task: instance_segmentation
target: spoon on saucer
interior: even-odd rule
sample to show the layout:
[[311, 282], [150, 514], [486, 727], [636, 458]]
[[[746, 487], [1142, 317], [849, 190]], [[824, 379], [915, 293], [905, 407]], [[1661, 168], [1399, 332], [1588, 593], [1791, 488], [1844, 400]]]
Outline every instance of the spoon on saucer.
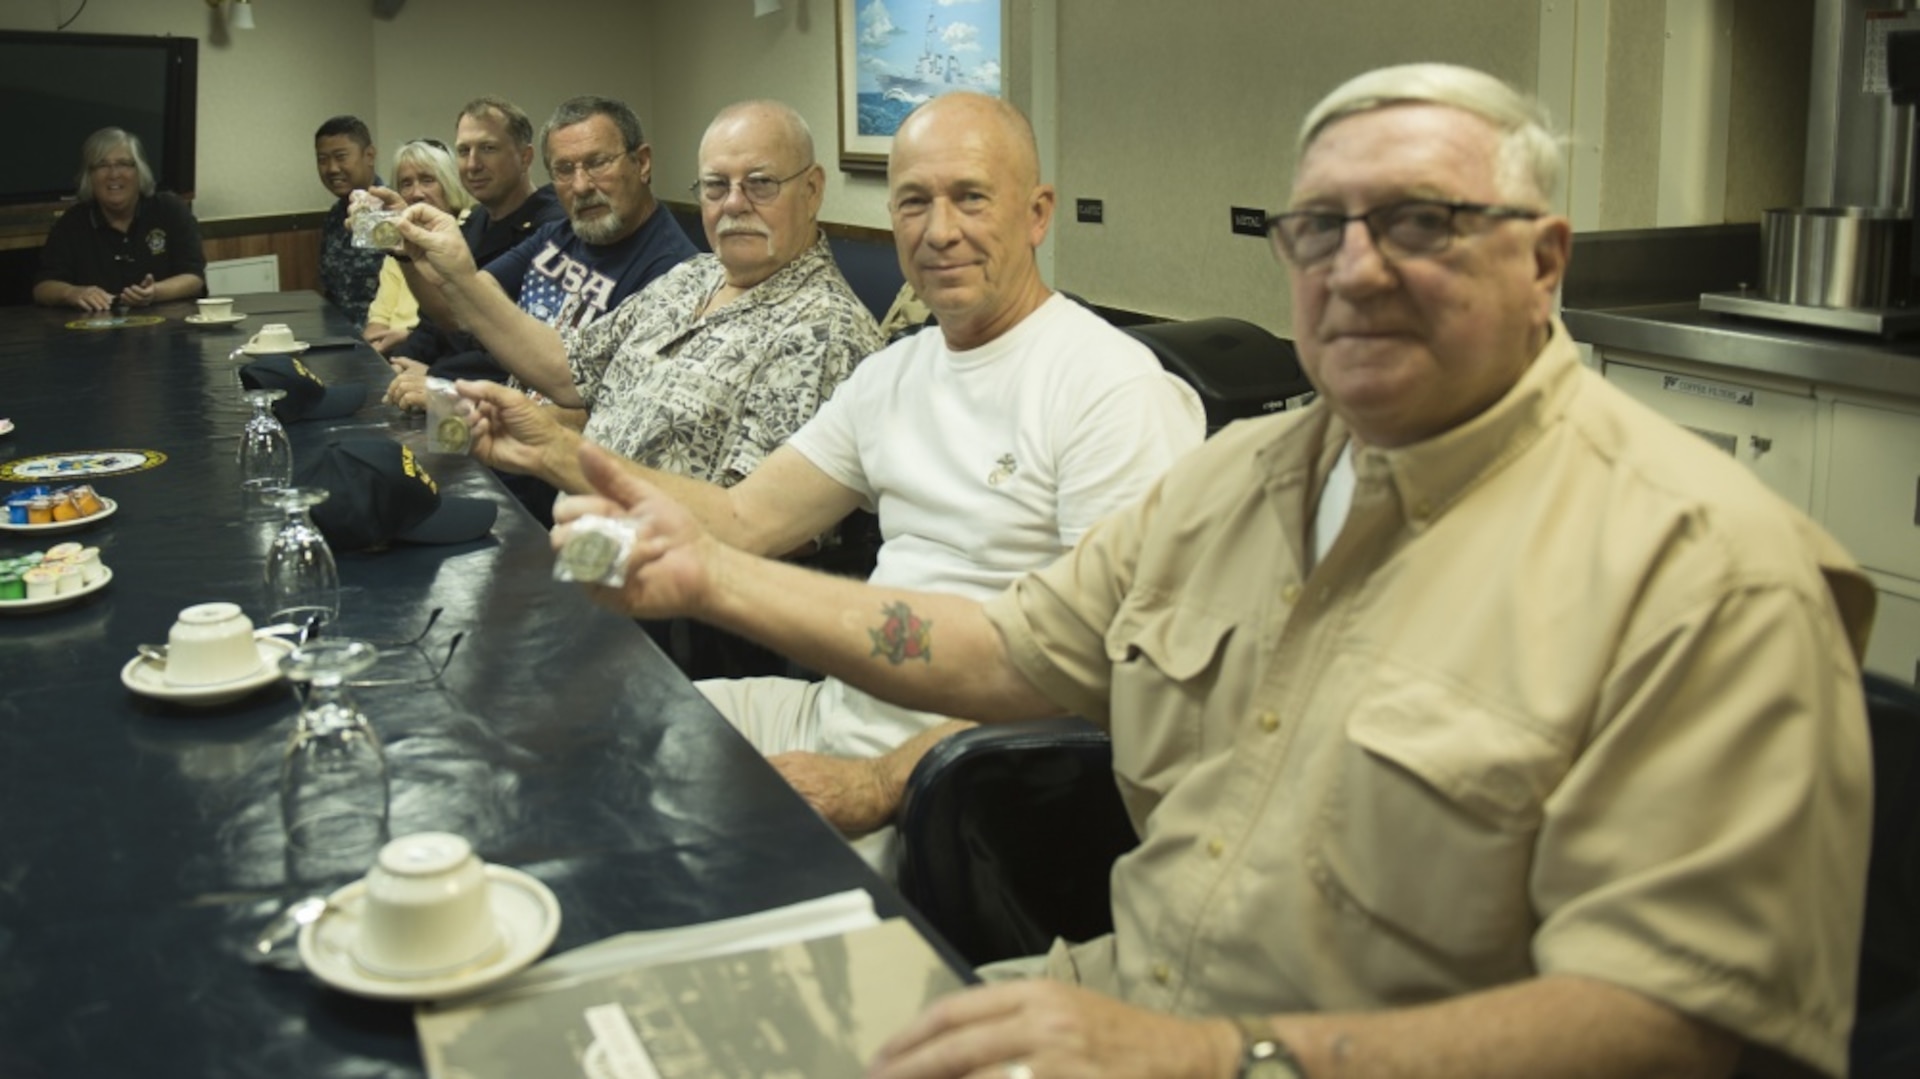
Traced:
[[286, 946], [295, 940], [303, 927], [317, 920], [330, 906], [325, 896], [313, 895], [295, 901], [274, 917], [257, 936], [247, 954], [249, 960], [257, 964], [289, 969], [301, 969], [301, 964], [297, 950]]

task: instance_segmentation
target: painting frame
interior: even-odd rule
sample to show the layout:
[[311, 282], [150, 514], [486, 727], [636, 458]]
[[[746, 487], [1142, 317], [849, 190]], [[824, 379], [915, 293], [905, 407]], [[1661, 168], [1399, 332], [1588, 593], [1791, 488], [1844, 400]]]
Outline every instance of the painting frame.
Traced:
[[[840, 170], [851, 172], [885, 172], [893, 131], [862, 131], [862, 72], [886, 61], [862, 32], [862, 19], [872, 8], [879, 8], [884, 22], [891, 12], [899, 12], [901, 23], [893, 24], [890, 35], [921, 43], [922, 61], [933, 61], [934, 18], [943, 10], [962, 17], [972, 5], [938, 0], [836, 0], [836, 65]], [[970, 72], [963, 70], [953, 87], [976, 90], [1006, 99], [1011, 52], [1011, 0], [978, 0], [979, 5], [993, 9], [998, 31], [990, 40], [964, 40], [961, 47], [967, 52], [981, 54]], [[915, 72], [899, 71], [886, 102], [873, 102], [874, 87], [868, 87], [868, 124], [892, 122], [895, 126], [917, 97]], [[957, 55], [946, 53], [947, 79], [953, 79]], [[990, 64], [993, 83], [978, 82]], [[885, 105], [885, 112], [899, 116], [875, 115], [877, 105]], [[958, 19], [952, 17], [942, 29], [942, 37]], [[924, 21], [928, 24], [925, 31], [908, 28]], [[888, 50], [898, 52], [900, 45], [889, 43]]]

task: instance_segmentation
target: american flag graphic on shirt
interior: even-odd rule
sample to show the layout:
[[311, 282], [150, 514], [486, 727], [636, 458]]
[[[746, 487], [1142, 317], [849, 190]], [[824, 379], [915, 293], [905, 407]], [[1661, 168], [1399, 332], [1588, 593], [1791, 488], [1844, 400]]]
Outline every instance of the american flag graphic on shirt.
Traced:
[[518, 306], [540, 321], [564, 331], [595, 321], [608, 309], [616, 283], [614, 279], [565, 254], [557, 243], [549, 240], [544, 249], [531, 260], [520, 290]]

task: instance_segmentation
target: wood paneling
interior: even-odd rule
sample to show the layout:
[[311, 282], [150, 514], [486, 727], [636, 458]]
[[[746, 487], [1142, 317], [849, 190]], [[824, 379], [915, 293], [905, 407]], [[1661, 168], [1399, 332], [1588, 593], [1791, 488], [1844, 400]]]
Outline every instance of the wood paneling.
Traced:
[[278, 258], [280, 288], [284, 291], [320, 290], [318, 268], [320, 245], [320, 230], [315, 227], [203, 238], [203, 250], [208, 261], [259, 256], [271, 254]]

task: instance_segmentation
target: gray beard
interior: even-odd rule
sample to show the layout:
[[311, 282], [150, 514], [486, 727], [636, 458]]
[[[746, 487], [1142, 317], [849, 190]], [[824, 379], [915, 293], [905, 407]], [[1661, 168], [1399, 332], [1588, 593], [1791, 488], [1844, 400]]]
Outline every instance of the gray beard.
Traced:
[[609, 205], [605, 214], [595, 218], [584, 220], [575, 217], [572, 222], [576, 235], [589, 244], [606, 244], [618, 239], [626, 230], [625, 224], [619, 213]]

